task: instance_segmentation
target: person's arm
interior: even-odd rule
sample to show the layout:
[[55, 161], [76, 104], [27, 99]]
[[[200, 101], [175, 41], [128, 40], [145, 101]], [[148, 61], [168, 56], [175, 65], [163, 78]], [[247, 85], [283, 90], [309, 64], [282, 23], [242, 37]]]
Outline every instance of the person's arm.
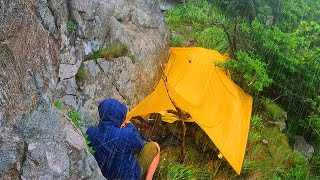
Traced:
[[136, 152], [141, 151], [142, 147], [143, 149], [144, 144], [143, 140], [139, 132], [135, 126], [130, 122], [131, 123], [127, 123], [126, 128], [128, 128], [132, 129], [131, 132], [131, 136], [130, 140], [132, 144], [132, 150]]

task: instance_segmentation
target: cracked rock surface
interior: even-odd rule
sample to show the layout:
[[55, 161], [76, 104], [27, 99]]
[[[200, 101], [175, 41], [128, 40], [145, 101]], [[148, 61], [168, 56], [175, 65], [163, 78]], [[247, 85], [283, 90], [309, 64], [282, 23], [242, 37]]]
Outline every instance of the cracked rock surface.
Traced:
[[[131, 108], [136, 105], [151, 92], [160, 78], [160, 63], [166, 63], [168, 55], [168, 38], [164, 20], [159, 7], [158, 1], [150, 0], [6, 0], [0, 0], [0, 179], [104, 179], [94, 158], [88, 151], [81, 132], [62, 114], [53, 107], [53, 102], [58, 99], [68, 108], [72, 107], [81, 113], [84, 118], [84, 128], [94, 124], [97, 120], [97, 106], [102, 99], [109, 97], [117, 98]], [[128, 53], [120, 57], [107, 60], [102, 58], [84, 61], [85, 57], [100, 49], [109, 47], [116, 44], [128, 45]], [[77, 75], [80, 69], [83, 73], [81, 78]]]

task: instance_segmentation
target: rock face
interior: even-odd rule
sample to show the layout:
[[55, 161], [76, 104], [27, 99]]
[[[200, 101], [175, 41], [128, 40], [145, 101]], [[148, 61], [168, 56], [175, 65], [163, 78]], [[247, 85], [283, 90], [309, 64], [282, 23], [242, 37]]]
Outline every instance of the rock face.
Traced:
[[[60, 46], [61, 50], [60, 52], [61, 62], [59, 72], [60, 81], [58, 83], [58, 97], [68, 105], [77, 109], [83, 114], [86, 121], [86, 126], [90, 125], [98, 119], [97, 114], [97, 106], [102, 99], [109, 97], [114, 97], [126, 104], [131, 108], [138, 104], [143, 98], [151, 92], [160, 78], [160, 64], [165, 63], [168, 57], [168, 36], [163, 16], [160, 11], [158, 1], [150, 0], [99, 0], [84, 1], [82, 0], [72, 0], [69, 5], [70, 13], [70, 21], [74, 21], [77, 26], [73, 33], [62, 27], [69, 22], [61, 22], [60, 35], [61, 42]], [[83, 62], [84, 57], [91, 54], [99, 49], [111, 47], [115, 45], [128, 45], [129, 53], [120, 57], [108, 60], [102, 59], [91, 60]], [[84, 75], [81, 80], [74, 77], [80, 68]]]
[[[168, 54], [167, 33], [163, 17], [160, 11], [158, 1], [149, 0], [26, 0], [1, 0], [0, 5], [0, 179], [104, 179], [94, 158], [88, 151], [81, 133], [59, 112], [52, 107], [52, 101], [61, 100], [68, 107], [74, 107], [84, 115], [86, 122], [85, 126], [92, 125], [97, 118], [97, 104], [106, 97], [116, 97], [131, 108], [151, 92], [160, 78], [159, 64], [166, 62]], [[100, 59], [83, 62], [84, 57], [104, 47], [108, 47], [116, 44], [125, 44], [130, 51], [126, 55], [108, 60]], [[83, 74], [82, 78], [78, 78], [79, 69]]]
[[185, 3], [185, 0], [159, 0], [160, 4], [160, 8], [163, 12], [164, 11], [171, 9], [178, 4]]
[[[47, 108], [46, 105], [41, 105], [34, 109], [30, 115], [20, 114], [15, 117], [16, 127], [7, 127], [3, 129], [1, 128], [1, 138], [2, 144], [0, 148], [0, 161], [2, 162], [0, 165], [1, 179], [74, 179], [82, 179], [86, 178], [97, 179], [104, 179], [101, 173], [97, 163], [92, 155], [88, 151], [81, 133], [65, 118], [58, 112], [51, 108]], [[18, 131], [18, 135], [14, 133]]]
[[296, 136], [295, 138], [294, 149], [298, 151], [302, 154], [309, 160], [311, 159], [314, 153], [314, 149], [313, 146], [312, 146], [301, 136]]

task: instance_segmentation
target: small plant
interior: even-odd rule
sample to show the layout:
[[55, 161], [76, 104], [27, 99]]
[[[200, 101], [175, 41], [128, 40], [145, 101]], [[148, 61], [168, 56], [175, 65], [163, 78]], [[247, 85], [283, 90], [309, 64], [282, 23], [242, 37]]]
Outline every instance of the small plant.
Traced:
[[88, 135], [82, 131], [80, 123], [82, 119], [80, 114], [73, 108], [68, 111], [67, 115], [72, 121], [79, 130], [81, 131], [87, 145], [90, 153], [93, 154], [94, 152], [93, 148], [91, 147], [90, 146], [90, 142], [88, 138]]
[[209, 179], [209, 175], [208, 174], [203, 172], [201, 169], [192, 167], [177, 163], [172, 163], [174, 164], [169, 165], [167, 176], [167, 179], [170, 180], [188, 180], [205, 179]]
[[54, 100], [54, 105], [57, 109], [62, 110], [63, 109], [63, 105], [60, 101], [56, 100], [55, 102]]
[[235, 59], [231, 59], [225, 62], [221, 63], [216, 63], [216, 65], [230, 71], [231, 73], [232, 79], [234, 79], [243, 89], [252, 94], [253, 94], [257, 93], [261, 91], [272, 83], [272, 79], [270, 78], [269, 77], [266, 68], [266, 64], [264, 63], [257, 57], [252, 54], [248, 54], [248, 53], [242, 51], [238, 51], [236, 54], [236, 58]]
[[136, 56], [134, 54], [130, 53], [129, 53], [128, 57], [130, 58], [132, 63], [135, 64], [136, 62]]
[[68, 21], [67, 24], [67, 29], [69, 33], [74, 33], [77, 27], [76, 23], [72, 21]]
[[90, 145], [90, 140], [89, 142], [88, 135], [84, 133], [83, 134], [83, 135], [85, 139], [85, 141], [88, 146], [89, 152], [92, 154], [94, 154], [95, 151], [94, 150]]
[[95, 52], [91, 55], [86, 57], [84, 60], [85, 61], [100, 58], [105, 58], [107, 60], [111, 60], [113, 58], [117, 58], [123, 56], [127, 54], [129, 50], [128, 46], [123, 44], [115, 44], [117, 45], [112, 45], [108, 47], [102, 49]]
[[263, 126], [263, 121], [262, 117], [258, 115], [254, 115], [253, 117], [252, 115], [251, 126], [257, 128], [262, 128]]
[[76, 126], [77, 128], [81, 129], [80, 123], [81, 119], [81, 117], [79, 113], [73, 108], [72, 109], [68, 111], [67, 115], [72, 121]]
[[79, 86], [80, 85], [83, 83], [87, 76], [87, 72], [85, 68], [81, 67], [80, 67], [75, 77], [77, 85]]

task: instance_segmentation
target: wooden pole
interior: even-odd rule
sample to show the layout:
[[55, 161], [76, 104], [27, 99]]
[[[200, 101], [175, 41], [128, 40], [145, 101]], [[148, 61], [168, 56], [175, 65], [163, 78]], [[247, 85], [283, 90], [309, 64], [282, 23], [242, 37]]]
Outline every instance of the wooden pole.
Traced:
[[185, 122], [181, 108], [179, 108], [175, 101], [171, 98], [168, 87], [167, 82], [168, 84], [167, 78], [164, 72], [163, 67], [164, 66], [160, 65], [162, 72], [162, 78], [164, 82], [165, 87], [168, 94], [168, 96], [173, 105], [177, 111], [178, 113], [178, 115], [181, 121], [182, 127], [181, 134], [182, 132], [182, 141], [181, 152], [180, 163], [184, 163], [186, 155], [185, 139], [186, 131], [186, 127]]

